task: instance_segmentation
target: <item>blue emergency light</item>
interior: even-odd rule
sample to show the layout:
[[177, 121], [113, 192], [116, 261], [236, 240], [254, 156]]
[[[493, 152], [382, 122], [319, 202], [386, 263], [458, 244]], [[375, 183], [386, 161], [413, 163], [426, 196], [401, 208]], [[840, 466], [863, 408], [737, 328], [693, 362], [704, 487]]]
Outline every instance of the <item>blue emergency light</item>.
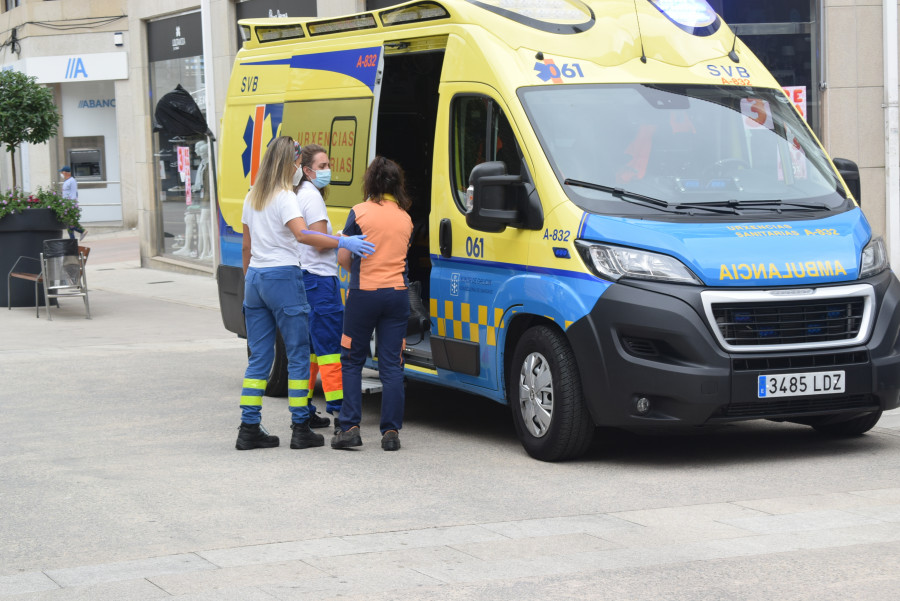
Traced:
[[648, 0], [666, 17], [685, 31], [694, 35], [703, 36], [711, 35], [717, 31], [721, 22], [718, 16], [706, 0]]

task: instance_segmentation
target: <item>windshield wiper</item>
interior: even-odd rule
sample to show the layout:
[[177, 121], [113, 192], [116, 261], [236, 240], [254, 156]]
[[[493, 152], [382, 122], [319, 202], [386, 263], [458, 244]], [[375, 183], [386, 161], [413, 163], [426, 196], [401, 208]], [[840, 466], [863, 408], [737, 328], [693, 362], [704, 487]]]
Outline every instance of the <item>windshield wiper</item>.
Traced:
[[670, 207], [669, 203], [663, 200], [643, 195], [618, 188], [567, 178], [562, 182], [566, 185], [575, 186], [605, 192], [627, 201], [637, 201], [648, 204], [655, 207], [666, 209]]
[[682, 203], [674, 206], [675, 209], [702, 209], [712, 207], [730, 208], [737, 212], [738, 209], [767, 209], [773, 207], [779, 210], [785, 207], [790, 207], [800, 209], [826, 210], [830, 211], [833, 209], [827, 205], [819, 203], [804, 203], [785, 201], [779, 199], [763, 200], [745, 200], [741, 201], [733, 199], [723, 201], [715, 201], [707, 203]]

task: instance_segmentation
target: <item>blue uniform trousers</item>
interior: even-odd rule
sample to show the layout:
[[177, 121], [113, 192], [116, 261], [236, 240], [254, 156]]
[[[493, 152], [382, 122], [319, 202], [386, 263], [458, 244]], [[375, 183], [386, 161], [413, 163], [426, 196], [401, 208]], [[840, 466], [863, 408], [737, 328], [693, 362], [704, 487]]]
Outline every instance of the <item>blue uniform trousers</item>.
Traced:
[[339, 417], [342, 429], [346, 430], [353, 426], [358, 426], [361, 419], [361, 373], [370, 348], [370, 340], [373, 329], [376, 335], [376, 351], [379, 375], [382, 383], [381, 432], [401, 429], [404, 409], [405, 395], [403, 384], [402, 352], [409, 314], [408, 290], [386, 289], [371, 290], [349, 289], [344, 312], [344, 322], [341, 357], [343, 380], [344, 399]]
[[342, 372], [340, 356], [343, 319], [343, 308], [340, 283], [336, 276], [322, 276], [303, 270], [303, 280], [310, 308], [309, 319], [310, 344], [311, 350], [310, 360], [311, 368], [309, 380], [309, 410], [311, 415], [317, 411], [312, 401], [317, 376], [321, 375], [323, 392], [326, 400], [326, 411], [330, 414], [340, 413], [343, 397]]
[[274, 359], [274, 350], [276, 339], [276, 327], [282, 336], [288, 361], [288, 388], [290, 412], [294, 423], [302, 423], [310, 418], [307, 404], [309, 364], [308, 304], [299, 265], [267, 268], [249, 268], [245, 278], [245, 293], [243, 305], [250, 355], [244, 379], [241, 398], [242, 422], [250, 424], [260, 423], [262, 398]]

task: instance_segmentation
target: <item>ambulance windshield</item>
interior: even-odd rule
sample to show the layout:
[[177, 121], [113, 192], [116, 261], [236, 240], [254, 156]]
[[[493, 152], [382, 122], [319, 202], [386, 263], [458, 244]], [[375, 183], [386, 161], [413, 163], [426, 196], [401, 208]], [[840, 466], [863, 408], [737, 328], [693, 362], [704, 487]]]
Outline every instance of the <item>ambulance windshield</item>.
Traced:
[[[712, 207], [755, 206], [754, 212], [794, 210], [835, 210], [845, 206], [847, 194], [829, 162], [787, 97], [779, 90], [730, 86], [666, 85], [606, 85], [545, 86], [520, 89], [519, 96], [556, 175], [572, 201], [590, 212], [621, 215], [647, 215], [685, 204], [693, 209], [707, 205], [710, 213], [729, 212]], [[635, 195], [665, 202], [633, 202]], [[623, 196], [610, 190], [628, 191]]]

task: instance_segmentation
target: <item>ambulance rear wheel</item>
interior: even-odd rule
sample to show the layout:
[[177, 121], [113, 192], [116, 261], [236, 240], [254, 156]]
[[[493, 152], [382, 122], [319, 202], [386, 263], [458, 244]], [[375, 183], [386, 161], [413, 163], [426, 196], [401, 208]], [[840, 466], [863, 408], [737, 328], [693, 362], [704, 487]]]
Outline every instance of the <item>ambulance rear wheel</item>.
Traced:
[[583, 454], [591, 444], [594, 427], [590, 416], [584, 405], [580, 378], [574, 355], [564, 335], [557, 329], [543, 325], [530, 328], [518, 342], [510, 368], [508, 383], [508, 398], [518, 436], [528, 454], [537, 459], [545, 461], [556, 461], [574, 458]]
[[882, 411], [878, 411], [845, 421], [834, 423], [812, 424], [812, 427], [819, 432], [830, 435], [848, 437], [861, 435], [868, 431], [876, 425], [882, 415]]

